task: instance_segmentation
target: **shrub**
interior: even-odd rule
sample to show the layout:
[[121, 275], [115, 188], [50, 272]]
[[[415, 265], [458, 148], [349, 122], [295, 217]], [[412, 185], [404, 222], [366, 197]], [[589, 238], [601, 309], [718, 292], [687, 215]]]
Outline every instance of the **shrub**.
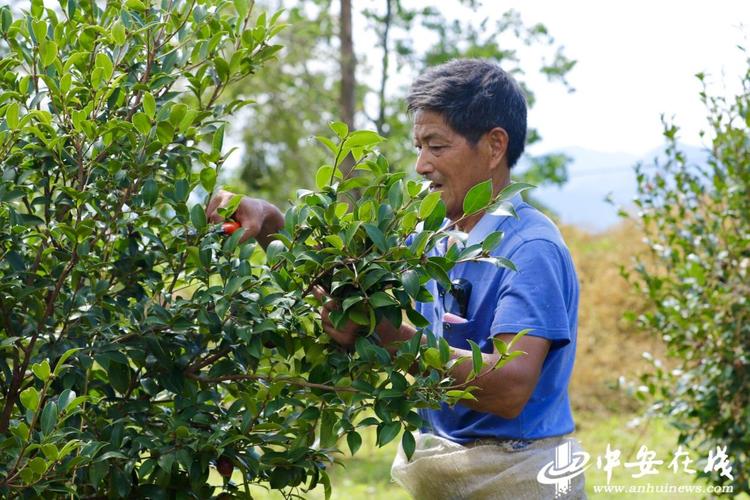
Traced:
[[705, 164], [692, 164], [679, 149], [676, 139], [678, 130], [675, 125], [665, 125], [666, 159], [657, 161], [654, 172], [638, 167], [637, 218], [651, 250], [651, 259], [640, 259], [628, 276], [653, 309], [640, 317], [640, 325], [664, 341], [675, 370], [667, 370], [656, 360], [653, 372], [644, 377], [644, 389], [655, 399], [653, 410], [668, 417], [680, 431], [680, 443], [687, 443], [705, 458], [724, 448], [732, 467], [729, 475], [724, 468], [701, 466], [699, 473], [715, 482], [733, 486], [735, 494], [749, 491], [750, 445], [750, 303], [750, 171], [750, 69], [743, 79], [742, 93], [731, 99], [710, 96], [705, 87], [700, 96], [707, 108], [711, 144]]
[[[358, 428], [376, 426], [378, 444], [384, 445], [406, 429], [401, 442], [409, 453], [415, 446], [411, 431], [423, 424], [415, 409], [471, 396], [447, 377], [448, 345], [427, 334], [401, 346], [394, 359], [368, 335], [383, 317], [398, 325], [404, 312], [417, 326], [425, 326], [410, 301], [431, 299], [423, 285], [432, 277], [448, 286], [446, 273], [455, 262], [479, 259], [498, 265], [510, 265], [488, 255], [501, 236], [440, 258], [426, 258], [426, 251], [451, 228], [440, 228], [446, 211], [438, 193], [427, 194], [421, 185], [389, 171], [386, 160], [372, 150], [382, 138], [370, 131], [348, 131], [343, 124], [332, 124], [336, 139], [319, 138], [336, 159], [318, 170], [318, 191], [302, 191], [286, 215], [286, 226], [265, 252], [253, 241], [240, 244], [241, 229], [228, 238], [206, 222], [205, 210], [224, 160], [223, 137], [227, 117], [247, 102], [220, 100], [224, 87], [254, 72], [280, 49], [269, 41], [283, 27], [278, 16], [252, 15], [244, 1], [205, 0], [200, 2], [131, 0], [124, 2], [62, 1], [60, 13], [34, 0], [30, 12], [15, 20], [9, 7], [0, 8], [3, 59], [0, 63], [0, 316], [0, 494], [9, 495], [69, 494], [82, 497], [210, 497], [215, 493], [208, 476], [216, 468], [228, 493], [256, 483], [287, 492], [328, 482], [324, 466], [334, 460], [338, 439], [344, 436], [352, 453], [362, 444]], [[364, 327], [352, 354], [330, 344], [320, 325], [319, 305], [307, 296], [315, 284], [324, 285], [343, 305], [334, 322], [353, 320]], [[494, 201], [488, 182], [475, 187], [464, 202], [468, 214], [500, 202], [526, 186], [513, 185]], [[351, 152], [360, 176], [343, 179], [337, 163]], [[482, 366], [477, 349], [471, 361], [476, 374]], [[407, 239], [421, 221], [425, 231]]]

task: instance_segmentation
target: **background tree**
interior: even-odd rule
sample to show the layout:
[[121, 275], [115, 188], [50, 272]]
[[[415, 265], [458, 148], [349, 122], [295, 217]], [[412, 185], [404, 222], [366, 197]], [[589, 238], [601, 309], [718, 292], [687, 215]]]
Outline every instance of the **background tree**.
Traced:
[[654, 362], [653, 371], [643, 378], [644, 395], [653, 398], [652, 412], [666, 416], [680, 432], [679, 441], [688, 445], [710, 461], [697, 464], [698, 472], [715, 483], [734, 486], [734, 494], [749, 493], [750, 449], [750, 310], [748, 304], [750, 275], [750, 109], [750, 63], [739, 94], [729, 99], [710, 95], [706, 84], [700, 98], [707, 108], [710, 145], [705, 163], [690, 164], [677, 145], [678, 127], [665, 122], [666, 158], [656, 160], [655, 171], [638, 166], [637, 221], [651, 250], [650, 259], [639, 259], [626, 275], [653, 308], [639, 318], [640, 325], [665, 343], [670, 371], [659, 361]]
[[[530, 106], [534, 105], [534, 94], [524, 82], [524, 67], [528, 71], [532, 61], [521, 61], [519, 53], [526, 47], [543, 47], [548, 53], [537, 69], [551, 80], [572, 89], [565, 78], [576, 62], [567, 58], [543, 25], [526, 26], [516, 12], [509, 11], [493, 24], [487, 19], [476, 21], [478, 14], [455, 19], [447, 17], [433, 7], [415, 8], [400, 0], [383, 0], [353, 13], [362, 17], [367, 24], [368, 33], [354, 32], [353, 44], [357, 66], [357, 79], [349, 72], [353, 67], [339, 64], [342, 31], [334, 29], [341, 11], [333, 7], [329, 1], [300, 0], [275, 3], [274, 7], [286, 6], [288, 10], [287, 21], [294, 27], [281, 35], [287, 50], [284, 69], [268, 68], [263, 84], [234, 88], [235, 93], [272, 105], [254, 108], [243, 121], [246, 125], [243, 142], [250, 154], [243, 156], [238, 174], [247, 191], [284, 204], [298, 186], [312, 186], [314, 172], [301, 168], [305, 158], [321, 160], [325, 153], [310, 137], [324, 133], [323, 124], [328, 119], [341, 119], [346, 113], [336, 104], [343, 82], [357, 81], [355, 123], [362, 127], [373, 127], [388, 140], [381, 147], [393, 166], [410, 174], [415, 159], [411, 135], [411, 123], [405, 113], [405, 97], [409, 82], [425, 67], [457, 57], [482, 57], [495, 60], [518, 78], [526, 91]], [[568, 157], [552, 154], [539, 157], [527, 156], [524, 165], [519, 166], [517, 178], [538, 184], [566, 182]], [[475, 1], [457, 1], [444, 11], [460, 9], [470, 12], [479, 7]], [[318, 123], [303, 133], [295, 125], [299, 123], [310, 123], [310, 116]], [[542, 139], [537, 130], [529, 130], [528, 145]], [[428, 40], [425, 47], [415, 46], [414, 39]], [[379, 60], [380, 73], [375, 73], [371, 66]], [[343, 74], [338, 68], [349, 68]], [[297, 77], [284, 77], [283, 72]]]

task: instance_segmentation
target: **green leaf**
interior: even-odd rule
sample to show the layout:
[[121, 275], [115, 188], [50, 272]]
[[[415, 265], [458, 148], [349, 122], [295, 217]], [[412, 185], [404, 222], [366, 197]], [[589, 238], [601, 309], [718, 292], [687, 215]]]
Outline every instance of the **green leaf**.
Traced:
[[200, 232], [206, 228], [207, 222], [205, 211], [203, 206], [199, 204], [195, 204], [191, 209], [190, 215], [193, 226]]
[[482, 250], [485, 252], [490, 252], [496, 248], [502, 240], [504, 233], [501, 231], [496, 231], [489, 234], [482, 242]]
[[467, 341], [471, 347], [472, 355], [472, 369], [476, 377], [479, 375], [483, 366], [483, 358], [482, 353], [478, 345], [473, 341], [467, 338]]
[[139, 112], [133, 115], [133, 124], [138, 131], [139, 132], [144, 135], [148, 135], [149, 132], [151, 132], [151, 121], [145, 113]]
[[35, 363], [37, 364], [32, 365], [32, 371], [41, 381], [46, 382], [49, 378], [51, 372], [50, 367], [49, 361], [46, 359], [40, 363]]
[[48, 41], [50, 42], [45, 43], [42, 51], [41, 52], [41, 61], [43, 66], [46, 67], [52, 64], [56, 60], [58, 53], [58, 47], [56, 43], [52, 41]]
[[126, 40], [126, 32], [125, 28], [122, 23], [118, 20], [112, 25], [111, 30], [112, 37], [116, 45], [120, 46], [124, 44]]
[[[103, 68], [99, 67], [95, 67], [91, 74], [91, 83], [94, 89], [98, 89], [102, 86], [104, 78], [104, 72]], [[82, 116], [81, 120], [86, 117]]]
[[320, 427], [320, 445], [324, 448], [331, 448], [335, 446], [337, 438], [336, 434], [334, 431], [334, 427], [338, 420], [336, 416], [336, 413], [331, 410], [324, 410], [322, 413]]
[[76, 397], [76, 393], [69, 389], [64, 389], [60, 394], [58, 398], [58, 407], [60, 411], [65, 411], [70, 404]]
[[354, 295], [356, 296], [351, 296], [344, 299], [341, 305], [342, 311], [346, 311], [353, 306], [363, 301], [364, 297], [360, 295]]
[[165, 146], [169, 145], [172, 141], [174, 136], [174, 127], [167, 121], [162, 121], [157, 124], [156, 133], [157, 137], [162, 145]]
[[369, 296], [369, 303], [373, 308], [386, 307], [396, 305], [398, 305], [398, 303], [393, 297], [382, 291], [379, 291]]
[[412, 324], [417, 328], [427, 328], [430, 324], [428, 320], [417, 311], [413, 309], [407, 309], [406, 313], [407, 317]]
[[388, 246], [385, 237], [383, 233], [376, 225], [372, 224], [364, 224], [363, 226], [365, 230], [369, 237], [377, 248], [383, 252], [387, 252]]
[[402, 274], [401, 279], [405, 290], [412, 298], [416, 298], [419, 293], [420, 287], [420, 281], [419, 276], [417, 272], [413, 270], [407, 270]]
[[502, 356], [506, 354], [508, 350], [508, 346], [501, 338], [497, 337], [493, 337], [492, 340], [495, 350], [498, 354]]
[[228, 281], [223, 294], [227, 297], [231, 296], [239, 290], [246, 282], [252, 278], [251, 276], [234, 276]]
[[214, 133], [212, 139], [212, 154], [216, 155], [220, 155], [223, 147], [223, 143], [225, 131], [225, 126], [223, 123]]
[[446, 396], [453, 398], [463, 399], [476, 401], [477, 399], [475, 396], [466, 390], [450, 390], [445, 392]]
[[1, 12], [0, 19], [1, 23], [0, 27], [3, 33], [7, 33], [8, 30], [13, 22], [12, 17], [10, 10], [7, 6], [3, 6], [5, 7], [0, 8], [0, 14]]
[[444, 202], [440, 199], [437, 204], [437, 206], [432, 212], [424, 221], [423, 227], [424, 231], [433, 231], [439, 229], [443, 225], [446, 214], [446, 206]]
[[336, 154], [338, 150], [338, 147], [331, 140], [326, 137], [322, 136], [316, 136], [315, 138], [324, 145], [326, 146], [331, 153]]
[[58, 407], [56, 403], [50, 400], [45, 406], [41, 416], [40, 422], [41, 426], [42, 433], [46, 435], [52, 432], [57, 422], [58, 412]]
[[349, 132], [349, 128], [347, 124], [343, 122], [338, 121], [334, 121], [329, 124], [330, 129], [341, 139], [343, 139], [347, 136]]
[[42, 458], [37, 456], [28, 462], [27, 466], [35, 473], [38, 475], [41, 475], [45, 473], [47, 469], [47, 462]]
[[524, 329], [517, 333], [513, 338], [508, 345], [508, 350], [511, 351], [514, 345], [522, 338], [530, 332], [533, 330], [531, 329]]
[[512, 203], [510, 202], [499, 202], [494, 204], [493, 204], [488, 208], [487, 212], [495, 216], [511, 216], [515, 218], [519, 218]]
[[325, 241], [336, 249], [339, 250], [343, 250], [344, 246], [344, 243], [340, 236], [336, 235], [329, 235], [325, 237]]
[[425, 219], [432, 214], [437, 205], [441, 198], [441, 192], [435, 191], [430, 193], [420, 202], [419, 211], [419, 215], [420, 219]]
[[39, 402], [39, 393], [35, 387], [29, 387], [19, 394], [20, 400], [23, 405], [27, 410], [34, 411], [37, 409]]
[[149, 92], [144, 92], [142, 100], [143, 112], [147, 115], [149, 119], [153, 120], [156, 114], [156, 102], [154, 96]]
[[440, 285], [447, 289], [451, 286], [451, 281], [449, 276], [444, 268], [436, 262], [432, 260], [428, 260], [428, 261], [424, 263], [424, 267], [427, 272], [431, 278], [435, 279]]
[[345, 147], [352, 148], [360, 148], [374, 145], [385, 140], [385, 139], [375, 132], [366, 130], [359, 130], [351, 133], [344, 143]]
[[409, 431], [404, 431], [401, 442], [401, 445], [408, 460], [410, 460], [414, 453], [416, 447], [416, 443], [413, 434]]
[[278, 261], [279, 257], [282, 253], [286, 251], [286, 247], [282, 241], [276, 240], [271, 241], [266, 249], [266, 255], [268, 264], [273, 265]]
[[463, 204], [463, 210], [465, 215], [470, 215], [480, 211], [486, 208], [492, 199], [492, 180], [486, 180], [472, 187], [465, 196]]
[[382, 423], [378, 426], [377, 431], [377, 442], [380, 447], [384, 446], [395, 438], [401, 430], [401, 425], [397, 422], [391, 422], [389, 423]]
[[505, 357], [499, 359], [495, 365], [494, 369], [498, 369], [501, 368], [511, 361], [516, 358], [527, 354], [525, 351], [516, 350], [507, 354]]
[[211, 193], [215, 186], [216, 182], [217, 174], [215, 169], [211, 167], [204, 167], [200, 173], [200, 181], [201, 185], [207, 192]]
[[31, 0], [31, 14], [34, 19], [38, 19], [42, 16], [44, 9], [44, 5], [43, 0]]
[[47, 33], [48, 27], [47, 23], [43, 20], [39, 20], [32, 23], [32, 32], [38, 43], [42, 44], [41, 43], [46, 40]]
[[318, 170], [315, 177], [316, 181], [316, 185], [318, 189], [322, 189], [329, 185], [334, 171], [334, 167], [330, 165], [322, 165]]
[[502, 189], [497, 198], [498, 202], [507, 201], [516, 195], [520, 193], [530, 189], [534, 189], [536, 186], [526, 183], [518, 182], [514, 182]]
[[497, 267], [510, 269], [514, 271], [518, 271], [514, 263], [508, 259], [503, 257], [481, 257], [482, 258], [473, 259], [478, 262], [485, 262], [496, 266]]
[[141, 197], [145, 205], [150, 206], [154, 204], [157, 199], [158, 195], [158, 185], [154, 179], [149, 178], [144, 181], [143, 187], [141, 193]]
[[426, 364], [431, 367], [437, 369], [442, 369], [443, 365], [441, 361], [440, 351], [437, 348], [431, 347], [424, 351], [423, 356]]
[[224, 207], [217, 210], [220, 215], [225, 218], [229, 218], [234, 215], [242, 200], [243, 196], [238, 194], [233, 196], [230, 200]]
[[9, 129], [14, 130], [18, 127], [19, 121], [19, 104], [16, 102], [12, 102], [6, 107], [5, 114], [5, 118]]
[[110, 362], [108, 370], [107, 370], [112, 387], [121, 394], [125, 394], [130, 386], [130, 370], [128, 366], [118, 362]]
[[444, 337], [440, 337], [438, 341], [439, 348], [440, 354], [440, 360], [442, 364], [446, 364], [450, 360], [450, 356], [451, 352], [450, 346]]
[[147, 9], [144, 3], [140, 0], [126, 0], [125, 4], [128, 9], [135, 10], [143, 11]]
[[96, 54], [95, 63], [95, 67], [102, 69], [102, 75], [104, 80], [108, 80], [112, 77], [113, 73], [113, 65], [112, 61], [106, 53], [100, 52]]
[[347, 434], [347, 443], [351, 453], [353, 456], [358, 451], [362, 443], [362, 439], [359, 433], [355, 431], [352, 431]]
[[178, 130], [182, 132], [180, 125], [183, 119], [187, 116], [188, 110], [187, 104], [179, 103], [175, 103], [170, 109], [169, 120]]
[[56, 446], [52, 444], [45, 444], [41, 446], [41, 448], [43, 453], [46, 459], [52, 461], [56, 461], [59, 456], [59, 452]]
[[74, 354], [80, 350], [80, 348], [72, 348], [67, 350], [66, 350], [58, 360], [53, 373], [55, 376], [59, 375], [64, 367], [64, 363]]

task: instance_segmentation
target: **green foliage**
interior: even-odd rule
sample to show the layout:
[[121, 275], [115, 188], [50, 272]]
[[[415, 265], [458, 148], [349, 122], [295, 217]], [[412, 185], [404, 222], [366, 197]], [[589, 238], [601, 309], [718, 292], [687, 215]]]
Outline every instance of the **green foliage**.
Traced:
[[640, 165], [637, 170], [638, 188], [638, 219], [651, 250], [651, 260], [641, 259], [628, 276], [654, 309], [639, 318], [642, 326], [663, 340], [676, 369], [668, 370], [656, 360], [652, 372], [644, 378], [643, 394], [655, 399], [654, 410], [669, 417], [680, 432], [680, 442], [686, 442], [705, 457], [724, 446], [731, 462], [733, 480], [716, 469], [706, 474], [713, 482], [733, 485], [735, 494], [749, 492], [748, 475], [750, 468], [750, 348], [748, 342], [750, 334], [750, 216], [750, 69], [743, 79], [743, 93], [729, 100], [709, 95], [705, 88], [701, 95], [708, 112], [712, 144], [705, 164], [691, 165], [676, 145], [677, 127], [665, 124], [666, 159], [658, 162], [652, 175]]
[[[206, 221], [205, 210], [225, 158], [223, 140], [225, 120], [247, 102], [219, 100], [225, 87], [256, 71], [280, 49], [269, 41], [279, 31], [278, 16], [254, 15], [243, 1], [170, 2], [161, 5], [145, 0], [99, 4], [66, 0], [61, 13], [32, 1], [31, 11], [16, 20], [7, 7], [0, 8], [0, 170], [0, 391], [0, 495], [136, 498], [211, 497], [215, 488], [207, 482], [213, 467], [226, 479], [220, 489], [232, 494], [252, 483], [288, 492], [321, 484], [330, 490], [325, 465], [334, 459], [340, 437], [355, 451], [361, 444], [360, 429], [374, 426], [380, 446], [423, 425], [415, 409], [471, 396], [466, 384], [455, 385], [447, 375], [447, 345], [426, 334], [402, 345], [394, 358], [372, 338], [375, 324], [383, 318], [400, 325], [403, 313], [418, 326], [427, 323], [412, 307], [412, 299], [431, 300], [423, 285], [431, 278], [442, 279], [454, 262], [481, 258], [505, 266], [480, 245], [438, 260], [425, 254], [450, 228], [441, 227], [446, 207], [421, 185], [390, 171], [386, 160], [372, 150], [381, 139], [377, 133], [332, 126], [337, 139], [320, 138], [335, 159], [319, 170], [320, 191], [303, 191], [287, 214], [284, 228], [265, 253], [254, 242], [240, 243], [242, 229], [227, 238]], [[318, 304], [308, 295], [314, 285], [324, 285], [343, 307], [330, 315], [338, 325], [350, 319], [364, 327], [353, 352], [344, 352], [322, 333]], [[355, 158], [358, 177], [345, 178], [337, 167], [349, 153]], [[512, 190], [482, 202], [502, 205]], [[412, 240], [406, 240], [420, 222], [426, 229]], [[241, 472], [241, 486], [229, 480], [234, 470]]]

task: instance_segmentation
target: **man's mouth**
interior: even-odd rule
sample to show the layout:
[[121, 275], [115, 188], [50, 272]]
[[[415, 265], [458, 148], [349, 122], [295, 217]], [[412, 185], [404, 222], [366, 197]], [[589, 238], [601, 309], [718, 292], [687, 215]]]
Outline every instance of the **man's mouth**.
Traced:
[[443, 185], [438, 183], [432, 182], [429, 187], [430, 191], [434, 191], [441, 190], [443, 186]]

